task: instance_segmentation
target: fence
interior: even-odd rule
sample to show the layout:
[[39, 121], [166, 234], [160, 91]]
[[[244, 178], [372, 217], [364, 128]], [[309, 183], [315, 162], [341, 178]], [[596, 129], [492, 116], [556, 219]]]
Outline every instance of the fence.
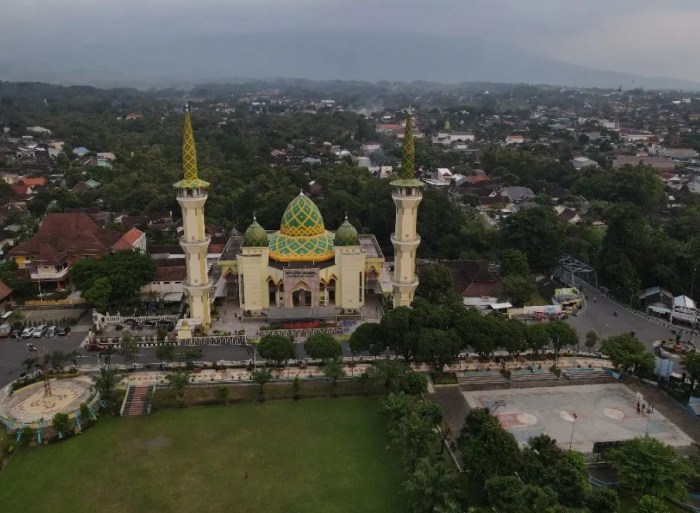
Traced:
[[143, 316], [132, 316], [112, 315], [104, 316], [104, 322], [111, 324], [121, 324], [129, 322], [141, 323], [162, 321], [171, 322], [176, 325], [179, 316], [175, 315], [165, 315]]
[[319, 333], [338, 334], [343, 334], [343, 326], [336, 326], [334, 327], [299, 329], [298, 330], [292, 329], [280, 329], [264, 330], [262, 329], [258, 331], [258, 336], [273, 335], [278, 335], [288, 337], [293, 337], [302, 336], [307, 337], [311, 335]]
[[37, 307], [42, 307], [69, 306], [86, 305], [85, 301], [81, 298], [66, 298], [62, 299], [57, 299], [53, 300], [49, 299], [35, 300], [28, 300], [24, 302], [24, 306]]

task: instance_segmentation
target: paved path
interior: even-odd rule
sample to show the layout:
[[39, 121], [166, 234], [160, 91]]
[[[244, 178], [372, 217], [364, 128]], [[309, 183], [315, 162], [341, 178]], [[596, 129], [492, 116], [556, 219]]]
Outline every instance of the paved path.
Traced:
[[439, 386], [435, 388], [435, 392], [427, 396], [427, 399], [434, 401], [442, 407], [445, 417], [445, 421], [450, 430], [450, 438], [455, 441], [459, 436], [460, 430], [470, 409], [459, 387], [460, 386]]

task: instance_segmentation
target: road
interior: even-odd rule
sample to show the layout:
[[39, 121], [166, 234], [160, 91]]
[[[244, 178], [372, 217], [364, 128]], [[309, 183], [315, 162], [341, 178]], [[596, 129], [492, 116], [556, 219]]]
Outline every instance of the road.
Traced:
[[[583, 349], [586, 333], [593, 328], [602, 339], [612, 335], [634, 331], [637, 338], [643, 342], [648, 349], [652, 351], [652, 343], [657, 340], [674, 338], [670, 328], [659, 325], [646, 319], [619, 306], [603, 295], [598, 294], [595, 303], [593, 299], [593, 292], [587, 291], [589, 299], [583, 312], [575, 317], [570, 317], [568, 323], [578, 331], [581, 341], [581, 345]], [[613, 314], [617, 310], [617, 317]], [[688, 339], [687, 335], [682, 339]]]

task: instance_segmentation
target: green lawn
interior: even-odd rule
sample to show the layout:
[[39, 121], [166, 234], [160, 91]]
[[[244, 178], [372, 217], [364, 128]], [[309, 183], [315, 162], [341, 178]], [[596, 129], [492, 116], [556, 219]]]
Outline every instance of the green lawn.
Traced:
[[185, 513], [192, 512], [283, 513], [405, 512], [406, 508], [400, 489], [403, 473], [396, 457], [385, 449], [388, 442], [383, 419], [377, 415], [378, 400], [362, 398], [333, 399], [272, 402], [160, 411], [152, 416], [101, 419], [97, 426], [70, 440], [40, 448], [19, 450], [0, 474], [0, 512], [5, 513], [73, 513], [92, 512]]

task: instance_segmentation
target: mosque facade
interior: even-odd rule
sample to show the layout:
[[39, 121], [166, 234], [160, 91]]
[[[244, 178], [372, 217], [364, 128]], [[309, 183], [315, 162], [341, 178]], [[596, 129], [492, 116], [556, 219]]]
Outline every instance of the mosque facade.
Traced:
[[[416, 231], [417, 211], [422, 197], [420, 191], [422, 183], [414, 178], [412, 120], [409, 114], [404, 141], [402, 166], [398, 179], [392, 182], [394, 189], [392, 198], [396, 206], [395, 231], [390, 238], [395, 251], [395, 272], [391, 276], [386, 270], [384, 256], [374, 235], [360, 233], [347, 219], [333, 231], [328, 231], [317, 205], [302, 192], [290, 201], [282, 216], [278, 230], [267, 230], [254, 219], [242, 235], [231, 235], [217, 263], [217, 288], [223, 288], [225, 296], [239, 307], [243, 315], [267, 316], [271, 320], [327, 319], [342, 314], [360, 315], [371, 295], [392, 295], [394, 306], [411, 306], [418, 281], [415, 272], [415, 258], [420, 239]], [[209, 239], [204, 230], [206, 191], [210, 184], [198, 178], [194, 140], [189, 112], [186, 112], [183, 146], [184, 178], [174, 185], [178, 190], [177, 198], [182, 210], [184, 232], [180, 242], [186, 256], [187, 276], [185, 287], [191, 324], [209, 326], [211, 321], [210, 305], [214, 287], [208, 275], [206, 257]]]

